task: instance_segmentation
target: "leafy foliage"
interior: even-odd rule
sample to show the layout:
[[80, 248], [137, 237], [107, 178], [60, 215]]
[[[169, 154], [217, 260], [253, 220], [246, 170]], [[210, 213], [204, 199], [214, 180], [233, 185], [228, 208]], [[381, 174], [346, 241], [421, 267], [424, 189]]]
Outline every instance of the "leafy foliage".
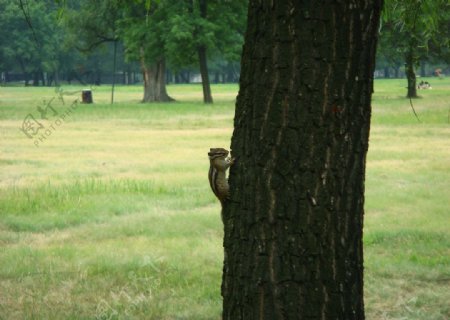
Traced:
[[[188, 0], [162, 0], [158, 1], [138, 0], [105, 1], [97, 0], [83, 0], [79, 1], [66, 2], [67, 23], [72, 30], [79, 28], [85, 31], [83, 48], [90, 48], [100, 44], [105, 41], [121, 38], [125, 44], [127, 60], [139, 60], [144, 57], [148, 64], [164, 55], [167, 59], [169, 64], [175, 70], [196, 64], [196, 49], [199, 45], [206, 46], [212, 56], [230, 61], [239, 61], [245, 26], [245, 17], [247, 1], [209, 1], [207, 18], [201, 16], [198, 1]], [[107, 15], [97, 15], [102, 11]]]
[[[77, 38], [73, 40], [75, 44], [81, 51], [90, 51], [96, 47], [106, 42], [118, 41], [119, 37], [117, 31], [117, 24], [122, 15], [122, 9], [117, 1], [77, 0], [79, 1], [71, 1], [66, 4], [64, 19], [70, 35]], [[81, 37], [79, 31], [83, 32]], [[102, 12], [101, 16], [97, 12]]]
[[[405, 71], [408, 83], [406, 96], [409, 98], [417, 98], [415, 68], [419, 63], [420, 60], [426, 60], [429, 56], [430, 43], [435, 43], [441, 32], [439, 27], [447, 15], [441, 15], [441, 12], [445, 12], [450, 6], [447, 0], [437, 0], [433, 1], [417, 0], [402, 0], [398, 1], [390, 0], [386, 0], [383, 17], [384, 23], [382, 30], [379, 53], [388, 61], [394, 57], [403, 56], [405, 64]], [[387, 32], [387, 36], [382, 34]]]
[[161, 1], [157, 3], [152, 2], [152, 6], [148, 7], [142, 3], [131, 1], [126, 1], [127, 3], [123, 10], [123, 16], [119, 22], [119, 33], [123, 38], [126, 50], [126, 55], [129, 60], [139, 60], [145, 57], [146, 62], [150, 63], [156, 60], [164, 54], [164, 42], [163, 37], [164, 31], [167, 27], [167, 11], [165, 10], [165, 2]]
[[403, 55], [414, 46], [414, 58], [416, 63], [420, 59], [440, 52], [435, 48], [443, 48], [448, 47], [449, 43], [448, 37], [444, 36], [448, 32], [450, 20], [449, 10], [450, 4], [445, 0], [436, 0], [432, 1], [418, 0], [386, 0], [383, 15], [383, 21], [381, 31], [380, 54], [392, 57], [395, 56]]
[[247, 1], [219, 1], [221, 0], [208, 1], [208, 8], [206, 17], [202, 17], [200, 6], [198, 1], [188, 0], [179, 1], [175, 0], [167, 0], [171, 3], [168, 33], [165, 35], [165, 47], [169, 61], [176, 70], [187, 65], [193, 65], [196, 61], [196, 50], [199, 46], [203, 46], [207, 48], [210, 56], [219, 60], [234, 61], [238, 61], [240, 57], [246, 21], [246, 17]]
[[56, 16], [55, 6], [52, 2], [46, 1], [36, 1], [30, 0], [25, 3], [13, 2], [6, 0], [0, 0], [0, 39], [2, 44], [0, 47], [1, 67], [16, 65], [25, 73], [29, 73], [46, 71], [51, 73], [56, 71], [62, 67], [62, 62], [68, 53], [62, 44], [64, 36], [60, 25], [57, 21]]

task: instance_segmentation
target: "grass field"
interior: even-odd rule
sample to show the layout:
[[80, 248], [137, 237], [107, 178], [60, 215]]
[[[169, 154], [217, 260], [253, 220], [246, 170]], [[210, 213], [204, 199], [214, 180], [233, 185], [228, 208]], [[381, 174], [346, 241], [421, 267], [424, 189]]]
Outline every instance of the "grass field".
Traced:
[[[211, 146], [229, 147], [233, 123], [234, 101], [238, 88], [234, 85], [213, 85], [214, 106], [203, 106], [200, 85], [168, 86], [169, 93], [179, 102], [167, 104], [140, 104], [142, 87], [118, 87], [114, 105], [109, 104], [109, 87], [94, 87], [94, 105], [71, 104], [79, 94], [68, 95], [80, 87], [66, 87], [63, 106], [53, 88], [0, 87], [0, 319], [220, 319], [221, 309], [220, 288], [223, 256], [220, 206], [210, 191], [207, 180], [208, 162], [206, 153]], [[448, 121], [450, 105], [450, 79], [429, 79], [434, 89], [419, 92], [423, 97], [413, 101], [422, 123], [415, 119], [405, 95], [405, 80], [376, 80], [370, 146], [367, 167], [365, 237], [365, 295], [367, 319], [450, 319], [450, 125]], [[26, 117], [30, 114], [44, 126], [31, 140], [20, 130]], [[51, 98], [57, 116], [49, 109], [48, 120], [42, 120], [37, 107], [45, 108]]]

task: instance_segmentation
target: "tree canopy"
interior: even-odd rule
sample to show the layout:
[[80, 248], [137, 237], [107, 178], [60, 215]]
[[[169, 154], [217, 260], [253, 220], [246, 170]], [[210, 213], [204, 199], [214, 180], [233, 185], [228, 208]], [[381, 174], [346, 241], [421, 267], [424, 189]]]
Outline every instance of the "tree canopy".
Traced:
[[425, 60], [429, 57], [442, 55], [443, 58], [448, 50], [449, 38], [441, 35], [448, 34], [450, 4], [445, 0], [437, 0], [433, 1], [417, 0], [386, 0], [383, 13], [383, 22], [381, 30], [381, 37], [380, 53], [389, 61], [403, 59], [408, 82], [408, 90], [407, 97], [417, 97], [415, 68], [421, 60]]
[[[247, 14], [247, 1], [204, 0], [33, 0], [0, 0], [0, 70], [3, 79], [23, 79], [26, 85], [56, 85], [62, 80], [96, 83], [111, 82], [120, 73], [125, 84], [148, 80], [162, 88], [162, 82], [175, 81], [190, 81], [190, 74], [201, 74], [204, 85], [205, 101], [212, 101], [212, 95], [208, 85], [210, 76], [214, 76], [214, 81], [237, 81]], [[379, 68], [383, 68], [387, 77], [393, 69], [397, 76], [401, 76], [405, 64], [412, 96], [414, 87], [415, 70], [419, 65], [432, 64], [448, 68], [450, 57], [450, 13], [448, 1], [442, 0], [428, 1], [422, 0], [387, 0], [384, 8], [377, 59]], [[144, 88], [144, 100], [152, 101], [152, 92], [157, 92], [158, 88], [149, 89], [150, 82]], [[152, 79], [150, 72], [166, 75]], [[163, 91], [158, 95], [170, 100]], [[117, 69], [112, 65], [117, 61]]]
[[50, 78], [56, 77], [61, 68], [65, 67], [62, 61], [68, 59], [70, 55], [69, 51], [64, 45], [64, 33], [57, 18], [56, 7], [52, 1], [41, 1], [13, 2], [6, 0], [0, 0], [0, 37], [1, 41], [0, 52], [0, 66], [4, 71], [16, 66], [25, 76], [26, 84], [28, 84], [29, 77], [32, 77], [36, 86], [41, 80], [44, 84], [51, 79], [44, 79], [43, 74], [44, 71], [48, 73]]
[[[232, 62], [239, 59], [245, 21], [246, 2], [208, 1], [208, 11], [202, 10], [202, 1], [187, 0], [183, 1], [165, 0], [155, 2], [139, 1], [103, 1], [84, 0], [78, 1], [65, 2], [66, 6], [72, 6], [72, 10], [66, 10], [68, 26], [74, 29], [82, 29], [86, 35], [79, 41], [84, 48], [91, 49], [107, 41], [116, 41], [120, 39], [123, 43], [127, 60], [132, 61], [139, 61], [144, 77], [144, 101], [170, 100], [164, 88], [165, 80], [163, 76], [166, 72], [166, 64], [175, 72], [187, 67], [204, 66], [202, 74], [202, 82], [209, 86], [209, 80], [203, 76], [209, 73], [206, 66], [206, 58]], [[98, 10], [108, 12], [108, 16], [100, 18], [92, 9], [94, 5]], [[204, 55], [203, 60], [197, 55], [201, 48], [210, 55]], [[212, 102], [211, 98], [205, 98], [205, 102]]]

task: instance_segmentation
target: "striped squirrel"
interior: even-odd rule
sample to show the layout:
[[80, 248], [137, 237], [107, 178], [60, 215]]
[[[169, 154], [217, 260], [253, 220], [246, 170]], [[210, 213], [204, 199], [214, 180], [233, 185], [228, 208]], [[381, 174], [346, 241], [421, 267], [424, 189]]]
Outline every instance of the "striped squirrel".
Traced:
[[234, 158], [230, 157], [228, 158], [229, 151], [225, 149], [221, 148], [210, 148], [208, 155], [210, 162], [210, 167], [208, 176], [210, 184], [212, 190], [223, 206], [224, 202], [228, 199], [229, 195], [229, 188], [228, 181], [226, 177], [226, 172], [229, 167], [234, 163]]

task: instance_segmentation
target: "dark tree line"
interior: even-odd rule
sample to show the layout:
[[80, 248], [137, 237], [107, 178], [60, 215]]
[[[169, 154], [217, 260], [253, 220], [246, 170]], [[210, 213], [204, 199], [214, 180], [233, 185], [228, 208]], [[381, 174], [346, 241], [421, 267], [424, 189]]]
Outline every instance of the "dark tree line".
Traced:
[[[144, 82], [143, 101], [170, 101], [164, 86], [167, 82], [181, 83], [200, 80], [203, 85], [204, 101], [208, 103], [214, 101], [209, 82], [235, 82], [239, 80], [241, 50], [247, 14], [246, 1], [202, 0], [161, 0], [157, 1], [119, 0], [0, 0], [0, 82], [23, 80], [26, 85], [59, 85], [61, 81], [97, 84], [119, 82], [129, 84], [139, 82]], [[380, 32], [379, 50], [377, 57], [377, 69], [381, 69], [386, 77], [406, 75], [408, 80], [408, 96], [415, 97], [416, 72], [426, 75], [426, 65], [442, 68], [444, 72], [449, 68], [450, 54], [449, 46], [450, 12], [448, 3], [444, 0], [429, 1], [413, 0], [386, 1]]]

